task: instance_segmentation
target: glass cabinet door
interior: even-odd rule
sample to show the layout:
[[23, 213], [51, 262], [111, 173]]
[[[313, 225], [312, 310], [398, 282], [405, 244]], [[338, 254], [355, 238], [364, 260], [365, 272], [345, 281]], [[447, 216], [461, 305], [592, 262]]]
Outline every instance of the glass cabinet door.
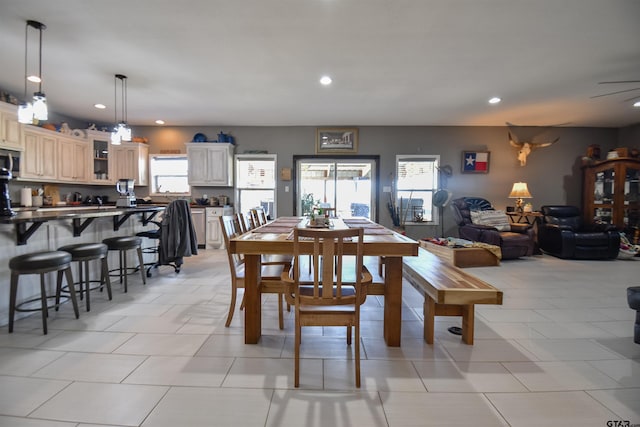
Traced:
[[109, 142], [105, 140], [93, 139], [93, 165], [92, 176], [93, 180], [107, 182], [109, 179]]
[[624, 188], [624, 206], [625, 204], [623, 223], [624, 221], [625, 228], [638, 228], [640, 225], [640, 190], [639, 186], [640, 176], [640, 169], [628, 167], [626, 170]]

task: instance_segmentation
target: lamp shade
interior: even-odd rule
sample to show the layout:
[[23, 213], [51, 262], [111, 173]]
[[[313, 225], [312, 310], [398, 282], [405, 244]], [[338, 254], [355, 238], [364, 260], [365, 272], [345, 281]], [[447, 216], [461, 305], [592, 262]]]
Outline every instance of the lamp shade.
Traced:
[[508, 197], [511, 198], [521, 199], [524, 198], [532, 198], [532, 196], [529, 191], [527, 185], [527, 183], [521, 182], [517, 182], [515, 183], [514, 183], [510, 193]]

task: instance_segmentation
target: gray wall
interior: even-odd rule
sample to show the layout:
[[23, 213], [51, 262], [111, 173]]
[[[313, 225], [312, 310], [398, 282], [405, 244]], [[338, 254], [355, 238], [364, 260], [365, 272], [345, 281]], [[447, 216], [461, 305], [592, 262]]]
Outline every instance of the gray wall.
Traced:
[[[550, 147], [534, 150], [528, 159], [526, 166], [520, 166], [516, 158], [518, 150], [509, 144], [508, 127], [359, 127], [359, 154], [379, 155], [381, 160], [380, 185], [389, 185], [391, 174], [395, 172], [395, 154], [439, 154], [443, 165], [452, 165], [455, 174], [446, 181], [446, 188], [453, 192], [454, 197], [469, 196], [481, 196], [491, 201], [497, 209], [515, 204], [507, 197], [514, 181], [526, 181], [533, 196], [531, 202], [535, 209], [545, 204], [581, 204], [581, 159], [590, 144], [599, 144], [604, 156], [608, 150], [619, 145], [619, 141], [632, 142], [625, 145], [638, 147], [640, 127], [621, 129], [587, 128], [554, 128], [547, 133], [549, 139], [560, 138], [558, 142]], [[221, 130], [235, 137], [237, 154], [250, 150], [265, 150], [278, 155], [278, 168], [292, 167], [292, 155], [314, 155], [316, 127], [134, 127], [134, 136], [148, 136], [150, 143], [150, 153], [179, 149], [185, 153], [185, 143], [192, 140], [194, 133], [202, 132], [212, 141]], [[489, 174], [460, 174], [462, 151], [491, 151]], [[293, 182], [278, 182], [278, 215], [292, 215], [294, 205], [292, 192], [285, 193], [284, 186]], [[407, 228], [407, 234], [413, 238], [441, 235], [440, 227], [421, 226]], [[230, 189], [201, 187], [193, 189], [194, 197], [204, 194], [214, 195], [221, 194], [233, 195]], [[449, 209], [445, 209], [445, 235], [457, 235]], [[382, 224], [390, 226], [392, 221], [382, 202], [379, 219]]]

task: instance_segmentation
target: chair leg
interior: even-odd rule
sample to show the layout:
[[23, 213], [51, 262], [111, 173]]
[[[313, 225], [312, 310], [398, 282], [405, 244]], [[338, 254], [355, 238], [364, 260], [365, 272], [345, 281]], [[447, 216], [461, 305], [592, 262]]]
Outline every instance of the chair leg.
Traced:
[[[74, 283], [72, 275], [71, 266], [64, 270], [64, 274], [65, 274], [68, 285], [70, 296], [74, 310], [75, 318], [78, 319], [79, 317], [79, 312]], [[62, 274], [61, 270], [58, 274]]]
[[121, 281], [123, 277], [124, 279], [124, 292], [127, 293], [128, 291], [128, 271], [127, 260], [126, 251], [122, 250], [120, 250], [120, 257], [121, 261], [120, 263], [120, 267]]
[[245, 306], [245, 294], [243, 293], [242, 301], [241, 302], [240, 309], [241, 311], [244, 310]]
[[47, 319], [48, 315], [47, 298], [46, 292], [45, 285], [44, 273], [40, 273], [40, 278], [41, 300], [42, 305], [41, 309], [42, 317], [43, 331], [46, 336], [47, 333]]
[[[84, 272], [85, 276], [84, 281], [84, 293], [86, 293], [86, 312], [90, 311], [90, 284], [89, 269], [89, 265], [88, 261], [84, 261]], [[82, 292], [83, 294], [82, 288], [83, 284], [82, 267], [82, 262], [80, 262], [81, 267], [80, 268], [80, 282], [81, 290], [80, 294], [82, 300]]]
[[55, 305], [55, 311], [59, 311], [61, 293], [62, 291], [62, 281], [63, 275], [59, 272], [58, 271], [56, 283]]
[[284, 294], [280, 293], [277, 294], [278, 302], [278, 311], [279, 329], [282, 330], [284, 329], [283, 308], [283, 302]]
[[112, 293], [109, 273], [107, 257], [105, 256], [101, 261], [102, 268], [101, 279], [101, 284], [105, 285], [107, 289], [108, 299], [112, 301]]
[[355, 377], [356, 387], [359, 388], [361, 387], [360, 362], [360, 338], [359, 319], [356, 319], [355, 330]]
[[227, 319], [225, 325], [225, 327], [229, 327], [231, 323], [234, 314], [236, 301], [237, 288], [235, 284], [235, 282], [232, 286], [231, 300], [228, 314]]
[[300, 366], [300, 355], [301, 333], [301, 329], [300, 322], [298, 316], [296, 316], [296, 321], [295, 342], [294, 359], [295, 357], [294, 366], [294, 387], [299, 388]]
[[146, 285], [146, 278], [144, 264], [143, 256], [141, 247], [137, 247], [137, 251], [140, 271], [143, 283], [143, 285]]
[[347, 326], [346, 328], [346, 332], [347, 336], [346, 335], [347, 341], [347, 345], [351, 345], [352, 343], [352, 330], [351, 326]]
[[10, 286], [10, 290], [9, 313], [9, 322], [8, 326], [9, 330], [9, 334], [13, 332], [13, 328], [15, 312], [16, 305], [17, 291], [17, 287], [19, 278], [19, 274], [12, 271], [11, 275]]

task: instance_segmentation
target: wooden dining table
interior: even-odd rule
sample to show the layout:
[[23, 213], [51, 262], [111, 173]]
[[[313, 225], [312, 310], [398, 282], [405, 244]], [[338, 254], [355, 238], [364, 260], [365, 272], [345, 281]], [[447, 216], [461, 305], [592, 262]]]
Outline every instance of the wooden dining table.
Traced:
[[[384, 282], [379, 293], [384, 296], [384, 325], [383, 336], [388, 346], [401, 346], [402, 280], [402, 256], [417, 256], [419, 244], [414, 240], [364, 218], [331, 218], [330, 227], [334, 229], [360, 227], [364, 228], [364, 255], [384, 257]], [[261, 335], [261, 301], [259, 285], [261, 281], [261, 255], [272, 254], [293, 255], [293, 229], [297, 227], [308, 227], [308, 219], [297, 217], [282, 217], [230, 240], [229, 252], [244, 255], [245, 265], [245, 294], [244, 298], [245, 332], [245, 344], [257, 344]], [[312, 242], [301, 242], [301, 252], [311, 254], [313, 251]], [[355, 245], [347, 242], [345, 246], [345, 253], [355, 255]]]

